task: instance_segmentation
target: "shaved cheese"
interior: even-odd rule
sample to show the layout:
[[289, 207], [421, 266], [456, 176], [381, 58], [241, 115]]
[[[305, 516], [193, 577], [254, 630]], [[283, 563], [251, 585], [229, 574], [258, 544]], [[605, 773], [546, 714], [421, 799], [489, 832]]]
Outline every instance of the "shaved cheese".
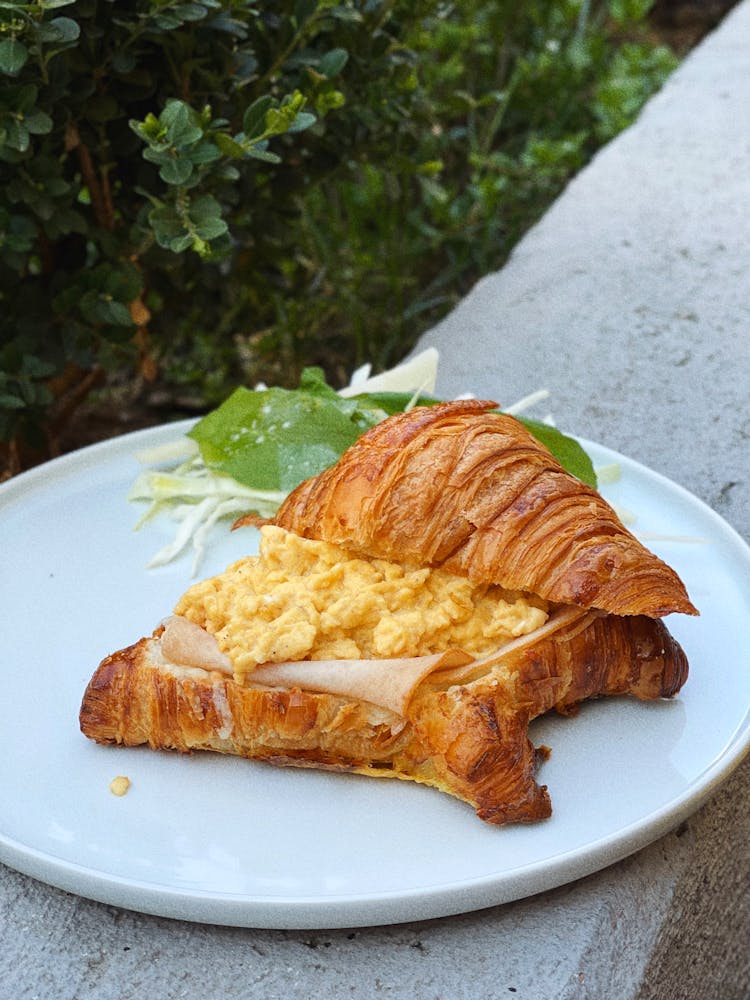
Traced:
[[256, 669], [249, 675], [248, 680], [251, 684], [277, 688], [298, 687], [302, 689], [364, 700], [388, 709], [403, 717], [416, 688], [430, 673], [444, 668], [461, 666], [471, 661], [471, 657], [459, 650], [452, 650], [447, 652], [418, 657], [398, 659], [329, 660], [290, 662], [265, 665]]

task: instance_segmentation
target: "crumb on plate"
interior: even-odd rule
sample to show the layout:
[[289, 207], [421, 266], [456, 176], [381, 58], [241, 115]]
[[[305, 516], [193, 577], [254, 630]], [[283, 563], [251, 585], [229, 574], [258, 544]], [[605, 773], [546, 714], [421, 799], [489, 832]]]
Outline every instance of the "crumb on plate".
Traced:
[[109, 785], [110, 791], [116, 796], [120, 797], [126, 794], [131, 784], [130, 779], [126, 776], [121, 775], [114, 778]]

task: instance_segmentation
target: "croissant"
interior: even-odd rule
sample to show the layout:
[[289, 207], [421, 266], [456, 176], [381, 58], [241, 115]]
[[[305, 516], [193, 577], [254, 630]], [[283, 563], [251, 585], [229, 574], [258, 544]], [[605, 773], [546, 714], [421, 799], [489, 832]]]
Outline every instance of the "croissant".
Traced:
[[278, 511], [274, 522], [304, 537], [318, 538], [367, 555], [440, 567], [476, 580], [533, 592], [553, 602], [602, 609], [614, 614], [660, 617], [673, 612], [696, 613], [678, 576], [628, 532], [603, 497], [564, 470], [550, 453], [514, 417], [492, 411], [495, 402], [461, 400], [435, 406], [416, 408], [382, 422], [357, 441], [334, 466], [296, 488]]
[[[567, 473], [515, 419], [492, 411], [494, 403], [471, 400], [420, 407], [388, 419], [361, 437], [333, 467], [297, 487], [261, 532], [261, 553], [190, 589], [153, 634], [103, 659], [86, 688], [79, 715], [82, 732], [97, 742], [183, 751], [211, 750], [282, 765], [308, 766], [423, 782], [469, 804], [488, 823], [531, 822], [551, 815], [549, 792], [535, 778], [546, 749], [536, 750], [527, 735], [530, 721], [551, 709], [569, 715], [584, 698], [628, 694], [641, 699], [672, 698], [688, 677], [687, 657], [660, 619], [669, 612], [697, 613], [677, 575], [627, 531], [602, 497]], [[379, 658], [377, 645], [384, 637], [397, 645]], [[362, 578], [375, 596], [360, 600]], [[296, 570], [287, 571], [282, 560], [293, 557]]]

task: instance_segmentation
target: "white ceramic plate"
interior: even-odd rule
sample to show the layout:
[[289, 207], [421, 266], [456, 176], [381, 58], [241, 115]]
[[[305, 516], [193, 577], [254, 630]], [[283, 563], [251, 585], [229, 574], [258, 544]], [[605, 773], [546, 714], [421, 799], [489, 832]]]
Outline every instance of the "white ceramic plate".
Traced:
[[[191, 558], [155, 571], [143, 568], [153, 552], [171, 537], [172, 524], [162, 517], [134, 534], [138, 510], [125, 499], [138, 468], [133, 453], [181, 435], [185, 422], [97, 444], [37, 468], [0, 487], [0, 599], [3, 651], [0, 715], [0, 860], [38, 879], [89, 898], [163, 916], [240, 926], [319, 929], [431, 918], [493, 905], [538, 892], [591, 873], [650, 843], [698, 807], [741, 760], [750, 742], [750, 550], [723, 520], [686, 491], [638, 464], [585, 441], [596, 463], [621, 462], [622, 480], [604, 491], [610, 499], [637, 514], [636, 530], [693, 539], [647, 543], [679, 571], [703, 617], [673, 617], [669, 626], [689, 654], [692, 675], [677, 700], [649, 705], [616, 698], [586, 705], [576, 718], [544, 718], [533, 725], [532, 738], [553, 748], [540, 777], [552, 793], [553, 818], [532, 826], [494, 828], [479, 821], [471, 809], [434, 791], [408, 783], [285, 769], [208, 754], [190, 756], [97, 746], [80, 735], [77, 718], [82, 691], [101, 657], [150, 632], [190, 582]], [[219, 571], [250, 545], [252, 534], [219, 532], [201, 575]], [[109, 782], [121, 773], [133, 782], [122, 799], [111, 794]]]

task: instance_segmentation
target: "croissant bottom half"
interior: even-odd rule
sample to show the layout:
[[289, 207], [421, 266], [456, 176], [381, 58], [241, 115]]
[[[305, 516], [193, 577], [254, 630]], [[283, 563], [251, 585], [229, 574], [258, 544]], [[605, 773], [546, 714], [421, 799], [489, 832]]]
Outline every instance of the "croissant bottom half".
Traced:
[[96, 742], [182, 751], [211, 750], [284, 765], [315, 767], [413, 780], [435, 787], [472, 805], [482, 819], [494, 824], [535, 821], [551, 815], [547, 788], [535, 781], [539, 756], [528, 737], [528, 722], [551, 709], [567, 714], [584, 699], [606, 695], [631, 695], [643, 700], [673, 696], [687, 678], [687, 661], [679, 645], [658, 619], [591, 615], [579, 630], [556, 634], [511, 651], [474, 677], [449, 670], [435, 672], [419, 684], [403, 716], [370, 702], [302, 689], [280, 689], [240, 684], [220, 672], [176, 666], [165, 659], [161, 646], [162, 629], [103, 660], [87, 686], [80, 712], [81, 731]]

